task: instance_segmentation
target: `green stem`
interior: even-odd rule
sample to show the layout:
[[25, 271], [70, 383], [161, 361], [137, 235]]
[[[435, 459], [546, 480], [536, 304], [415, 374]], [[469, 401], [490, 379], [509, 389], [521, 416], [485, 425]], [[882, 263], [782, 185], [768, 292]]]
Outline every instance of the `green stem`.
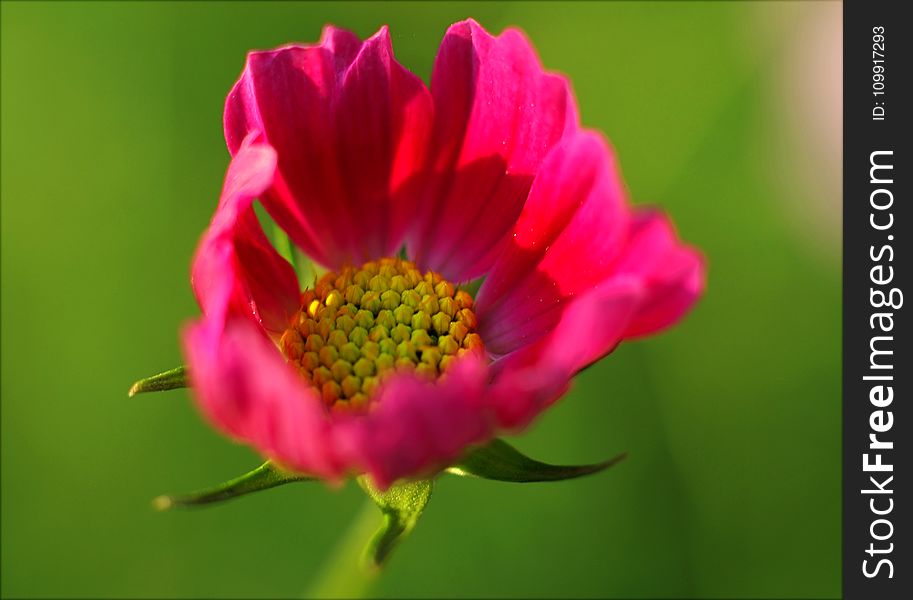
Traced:
[[314, 582], [304, 595], [308, 598], [366, 598], [377, 578], [377, 572], [370, 572], [363, 567], [362, 558], [365, 546], [375, 533], [381, 521], [381, 516], [375, 503], [368, 499], [344, 535], [333, 549]]

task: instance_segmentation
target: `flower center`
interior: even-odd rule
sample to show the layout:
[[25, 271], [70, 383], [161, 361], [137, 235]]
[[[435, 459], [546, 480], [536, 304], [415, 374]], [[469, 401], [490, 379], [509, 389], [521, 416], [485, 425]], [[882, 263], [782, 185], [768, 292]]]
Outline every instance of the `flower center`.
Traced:
[[284, 332], [279, 345], [289, 361], [321, 395], [326, 406], [342, 411], [366, 407], [379, 383], [387, 376], [397, 371], [410, 371], [432, 379], [444, 374], [455, 359], [467, 351], [482, 351], [483, 345], [477, 329], [472, 296], [433, 272], [421, 273], [412, 262], [394, 258], [385, 258], [367, 263], [358, 268], [350, 267], [323, 275], [313, 287], [302, 292], [302, 307], [296, 315], [293, 326]]

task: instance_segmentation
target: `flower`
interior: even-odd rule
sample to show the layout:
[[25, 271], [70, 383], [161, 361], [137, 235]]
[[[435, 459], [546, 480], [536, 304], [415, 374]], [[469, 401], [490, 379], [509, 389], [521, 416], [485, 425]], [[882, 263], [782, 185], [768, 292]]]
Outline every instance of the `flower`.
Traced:
[[[519, 431], [567, 390], [575, 373], [613, 350], [621, 340], [653, 333], [679, 320], [702, 292], [705, 268], [698, 252], [678, 242], [671, 223], [658, 211], [629, 207], [612, 150], [600, 134], [581, 128], [567, 79], [543, 70], [528, 40], [514, 28], [493, 37], [472, 19], [449, 27], [435, 61], [430, 88], [395, 60], [386, 26], [363, 42], [347, 31], [327, 26], [319, 43], [249, 53], [242, 75], [228, 95], [223, 118], [231, 158], [219, 205], [193, 260], [192, 283], [204, 316], [183, 331], [184, 348], [199, 408], [216, 427], [290, 469], [334, 481], [366, 472], [381, 489], [399, 479], [427, 477], [501, 431]], [[269, 243], [251, 206], [255, 197], [301, 250], [330, 271], [302, 291], [293, 268]], [[465, 283], [486, 276], [474, 298]]]

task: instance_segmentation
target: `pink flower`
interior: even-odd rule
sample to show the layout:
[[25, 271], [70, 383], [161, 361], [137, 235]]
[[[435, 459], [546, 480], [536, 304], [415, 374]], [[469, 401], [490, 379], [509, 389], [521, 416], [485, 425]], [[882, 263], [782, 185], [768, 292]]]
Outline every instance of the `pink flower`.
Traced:
[[[427, 476], [453, 462], [472, 445], [486, 442], [499, 432], [520, 430], [566, 391], [575, 373], [613, 350], [620, 341], [662, 330], [684, 316], [703, 290], [704, 268], [700, 254], [678, 242], [671, 223], [660, 212], [629, 207], [613, 153], [601, 135], [581, 128], [567, 79], [543, 70], [529, 42], [515, 29], [494, 38], [472, 19], [449, 27], [435, 61], [430, 89], [394, 59], [387, 28], [362, 42], [350, 32], [328, 27], [318, 45], [295, 45], [249, 54], [244, 71], [227, 98], [224, 119], [226, 140], [232, 157], [217, 210], [193, 263], [193, 285], [204, 315], [184, 331], [184, 347], [200, 409], [216, 427], [288, 468], [332, 480], [367, 472], [381, 488], [400, 478]], [[252, 209], [256, 197], [297, 246], [332, 272], [302, 291], [293, 269], [269, 244]], [[475, 298], [457, 285], [486, 276]], [[404, 245], [412, 262], [394, 258]]]

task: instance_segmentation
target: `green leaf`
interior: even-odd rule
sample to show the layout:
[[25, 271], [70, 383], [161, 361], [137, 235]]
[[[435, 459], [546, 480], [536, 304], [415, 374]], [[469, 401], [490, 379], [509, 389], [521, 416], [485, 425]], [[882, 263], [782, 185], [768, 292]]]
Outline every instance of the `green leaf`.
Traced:
[[433, 486], [433, 480], [425, 480], [403, 483], [392, 486], [385, 491], [378, 490], [364, 475], [358, 478], [359, 484], [380, 509], [383, 514], [383, 523], [368, 543], [363, 554], [363, 565], [370, 571], [375, 571], [381, 567], [397, 543], [407, 536], [414, 527], [431, 497]]
[[473, 450], [446, 471], [461, 476], [471, 476], [493, 480], [519, 483], [557, 481], [575, 478], [599, 472], [621, 461], [627, 455], [623, 453], [602, 463], [572, 466], [561, 466], [542, 463], [526, 456], [503, 440], [495, 439], [485, 446]]
[[286, 260], [288, 261], [297, 272], [298, 268], [294, 247], [285, 231], [273, 222], [273, 244], [278, 253]]
[[198, 491], [183, 495], [162, 495], [153, 500], [154, 507], [159, 510], [166, 510], [176, 506], [181, 507], [199, 506], [232, 499], [247, 494], [298, 481], [314, 481], [315, 479], [304, 475], [283, 471], [268, 461], [259, 467], [243, 475], [208, 489]]
[[142, 393], [168, 390], [188, 387], [187, 366], [181, 366], [140, 380], [134, 383], [128, 391], [128, 396], [132, 397], [137, 394]]

